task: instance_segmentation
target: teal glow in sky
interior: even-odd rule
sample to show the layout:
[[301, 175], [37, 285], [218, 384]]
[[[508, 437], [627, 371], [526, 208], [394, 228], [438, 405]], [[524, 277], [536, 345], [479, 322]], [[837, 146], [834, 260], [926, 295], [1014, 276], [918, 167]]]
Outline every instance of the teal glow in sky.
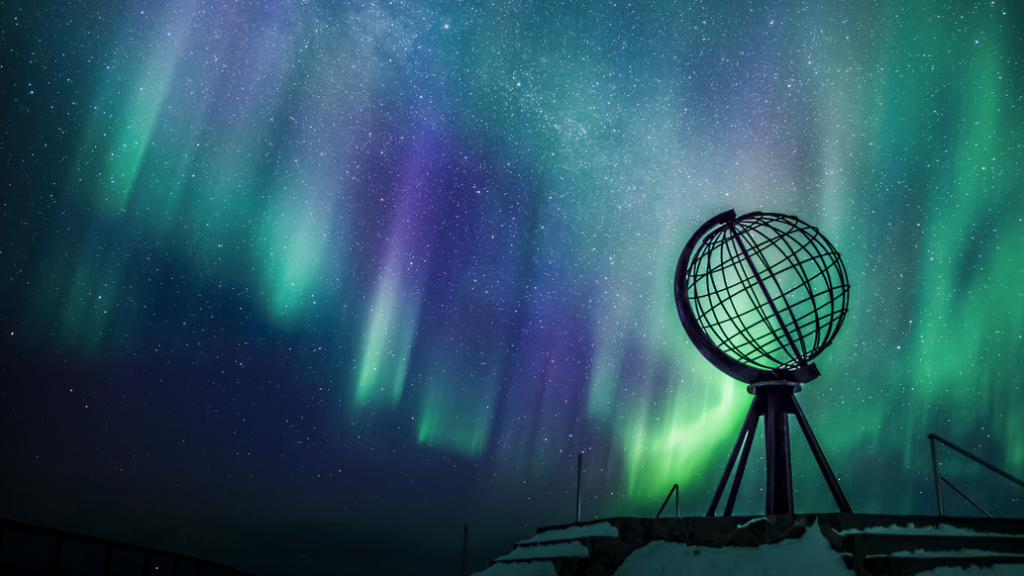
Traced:
[[[333, 573], [338, 554], [360, 558], [375, 533], [423, 546], [426, 570], [455, 570], [465, 520], [471, 523], [479, 567], [536, 527], [573, 520], [576, 453], [585, 453], [584, 516], [652, 515], [675, 482], [686, 514], [703, 514], [751, 399], [744, 386], [718, 373], [687, 341], [672, 300], [673, 272], [681, 247], [702, 222], [727, 209], [789, 213], [819, 228], [843, 255], [851, 285], [850, 314], [832, 346], [815, 360], [823, 374], [798, 396], [855, 512], [933, 513], [927, 432], [936, 432], [1024, 476], [1024, 200], [1024, 49], [1021, 11], [1011, 2], [742, 3], [656, 2], [145, 1], [8, 3], [3, 6], [0, 269], [1, 516], [204, 555], [258, 573]], [[1024, 514], [1017, 489], [950, 455], [943, 468], [997, 515]], [[797, 511], [831, 511], [835, 506], [805, 446], [794, 436]], [[763, 510], [763, 473], [748, 472], [737, 513]], [[341, 548], [303, 544], [356, 534]]]

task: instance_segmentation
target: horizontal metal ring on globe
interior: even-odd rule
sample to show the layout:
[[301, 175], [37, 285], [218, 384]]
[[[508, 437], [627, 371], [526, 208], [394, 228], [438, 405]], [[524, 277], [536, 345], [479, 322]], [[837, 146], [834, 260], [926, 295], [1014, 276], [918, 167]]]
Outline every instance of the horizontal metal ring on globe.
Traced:
[[812, 361], [832, 342], [841, 326], [848, 308], [850, 288], [845, 268], [837, 250], [817, 229], [792, 216], [755, 211], [738, 217], [732, 209], [710, 219], [693, 234], [680, 255], [675, 274], [675, 297], [678, 313], [689, 338], [703, 355], [718, 368], [735, 379], [751, 384], [770, 381], [807, 382], [820, 375]]

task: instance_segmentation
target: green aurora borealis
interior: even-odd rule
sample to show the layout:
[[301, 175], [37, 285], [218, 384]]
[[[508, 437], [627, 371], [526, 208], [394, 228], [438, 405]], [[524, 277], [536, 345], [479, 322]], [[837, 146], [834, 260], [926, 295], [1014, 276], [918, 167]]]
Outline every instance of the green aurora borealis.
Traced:
[[[816, 360], [822, 373], [798, 397], [855, 511], [934, 514], [927, 434], [936, 431], [1021, 477], [1024, 473], [1024, 17], [1012, 2], [456, 2], [143, 0], [94, 3], [3, 3], [0, 256], [1, 516], [114, 537], [125, 522], [154, 527], [146, 544], [168, 546], [156, 527], [190, 534], [180, 508], [212, 526], [326, 522], [370, 523], [406, 534], [450, 530], [456, 555], [465, 519], [501, 553], [517, 535], [572, 520], [576, 453], [585, 454], [584, 516], [651, 515], [678, 481], [686, 514], [703, 514], [752, 396], [705, 361], [686, 339], [672, 300], [673, 270], [684, 241], [709, 217], [727, 209], [790, 213], [819, 228], [842, 253], [852, 284], [850, 313], [834, 344]], [[1023, 515], [1023, 492], [964, 460], [945, 454], [944, 473], [998, 515]], [[259, 562], [232, 540], [207, 549], [181, 535], [175, 544], [253, 570], [323, 573], [322, 565], [269, 551]], [[797, 511], [831, 511], [835, 506], [800, 437], [793, 435]], [[737, 513], [764, 510], [757, 445]], [[974, 513], [960, 501], [950, 513]], [[92, 518], [102, 504], [109, 520]]]

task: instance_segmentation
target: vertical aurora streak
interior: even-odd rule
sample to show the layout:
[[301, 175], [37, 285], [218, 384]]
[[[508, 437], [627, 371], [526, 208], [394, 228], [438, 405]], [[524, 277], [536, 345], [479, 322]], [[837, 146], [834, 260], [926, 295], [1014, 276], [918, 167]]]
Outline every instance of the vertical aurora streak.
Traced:
[[[74, 478], [106, 477], [142, 453], [168, 478], [202, 461], [190, 489], [203, 498], [219, 489], [269, 517], [374, 518], [373, 510], [447, 509], [502, 535], [513, 529], [482, 512], [515, 499], [516, 525], [567, 522], [553, 511], [568, 493], [574, 454], [587, 453], [587, 515], [650, 515], [677, 481], [688, 513], [702, 513], [750, 402], [744, 387], [719, 375], [687, 342], [673, 306], [672, 277], [679, 249], [700, 223], [727, 208], [791, 213], [820, 228], [842, 253], [852, 282], [851, 313], [832, 347], [817, 360], [823, 374], [799, 398], [856, 511], [932, 512], [926, 434], [935, 431], [1024, 476], [1024, 195], [1024, 33], [1020, 9], [1010, 2], [949, 3], [884, 1], [833, 6], [780, 1], [719, 5], [690, 2], [387, 2], [144, 0], [101, 7], [13, 2], [4, 11], [6, 116], [2, 136], [4, 202], [0, 257], [6, 410], [0, 433], [11, 470], [0, 477], [9, 494], [42, 476], [34, 457], [56, 461], [73, 452], [94, 455], [72, 465]], [[831, 509], [828, 491], [809, 456], [794, 447], [797, 509]], [[951, 458], [946, 470], [987, 494], [986, 474]], [[52, 407], [71, 425], [56, 440], [32, 427]], [[738, 512], [758, 510], [758, 473], [750, 473]], [[984, 503], [1007, 514], [1022, 514], [1021, 497]], [[7, 499], [0, 514], [30, 510]], [[81, 373], [52, 373], [65, 364]]]

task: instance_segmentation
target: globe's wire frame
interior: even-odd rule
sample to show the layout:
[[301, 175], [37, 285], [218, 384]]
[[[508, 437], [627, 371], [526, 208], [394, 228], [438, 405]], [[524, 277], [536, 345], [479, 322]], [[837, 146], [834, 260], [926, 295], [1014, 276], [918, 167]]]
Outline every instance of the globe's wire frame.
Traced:
[[806, 382], [819, 375], [816, 367], [810, 362], [832, 342], [843, 322], [849, 303], [849, 283], [840, 255], [831, 243], [813, 227], [792, 216], [757, 212], [738, 217], [730, 211], [712, 218], [696, 232], [682, 252], [676, 272], [676, 301], [681, 320], [690, 338], [706, 358], [729, 375], [748, 383], [778, 380]]

